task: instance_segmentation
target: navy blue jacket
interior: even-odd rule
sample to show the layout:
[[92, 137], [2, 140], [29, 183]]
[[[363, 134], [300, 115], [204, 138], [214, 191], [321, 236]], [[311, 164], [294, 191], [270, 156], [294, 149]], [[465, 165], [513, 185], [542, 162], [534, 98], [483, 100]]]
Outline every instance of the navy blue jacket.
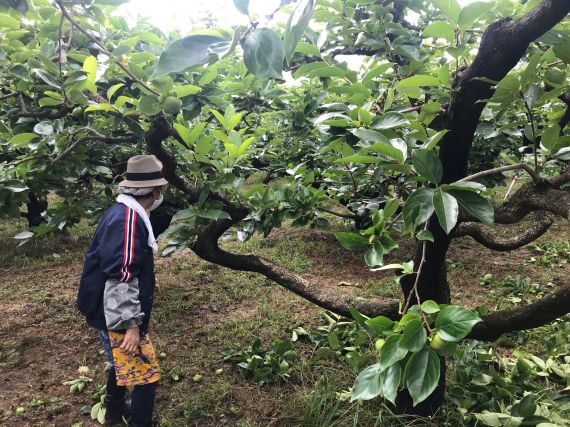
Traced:
[[141, 310], [144, 314], [140, 328], [142, 334], [147, 332], [153, 300], [155, 282], [154, 269], [154, 262], [152, 248], [148, 246], [148, 232], [142, 218], [134, 211], [123, 204], [117, 202], [105, 212], [95, 233], [86, 255], [77, 298], [77, 307], [85, 315], [88, 324], [98, 329], [107, 329], [103, 304], [103, 297], [106, 281], [112, 279], [128, 283], [134, 278], [138, 278], [139, 294], [139, 300], [141, 304]]

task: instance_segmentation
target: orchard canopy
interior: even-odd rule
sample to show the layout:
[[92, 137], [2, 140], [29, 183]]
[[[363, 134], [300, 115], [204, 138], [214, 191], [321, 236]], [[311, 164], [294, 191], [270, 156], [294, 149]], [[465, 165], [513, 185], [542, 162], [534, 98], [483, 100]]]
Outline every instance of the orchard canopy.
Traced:
[[[386, 388], [372, 392], [365, 381], [352, 391], [355, 399], [383, 394], [393, 401], [401, 372], [421, 372], [399, 386], [408, 388], [416, 405], [435, 389], [440, 375], [438, 355], [426, 346], [426, 334], [453, 342], [468, 337], [491, 340], [506, 332], [540, 326], [569, 312], [570, 288], [513, 311], [492, 313], [480, 319], [466, 309], [437, 307], [450, 302], [445, 266], [446, 252], [454, 237], [467, 236], [498, 252], [515, 249], [538, 239], [558, 218], [568, 218], [570, 211], [570, 132], [570, 96], [567, 74], [570, 58], [569, 0], [511, 0], [477, 1], [462, 5], [455, 0], [282, 0], [270, 16], [258, 16], [245, 0], [227, 2], [250, 23], [232, 28], [219, 28], [214, 20], [199, 27], [166, 32], [142, 20], [131, 24], [116, 10], [123, 0], [1, 0], [0, 19], [0, 218], [26, 216], [31, 229], [14, 237], [23, 241], [65, 231], [85, 217], [95, 220], [113, 201], [113, 191], [131, 155], [153, 152], [164, 164], [164, 176], [169, 180], [168, 206], [156, 216], [163, 232], [163, 256], [189, 247], [200, 257], [229, 268], [257, 272], [326, 309], [355, 318], [380, 336], [390, 329], [385, 364], [366, 372], [365, 379], [382, 377]], [[363, 268], [393, 269], [401, 280], [404, 301], [364, 299], [335, 294], [259, 256], [229, 253], [217, 244], [222, 239], [248, 240], [255, 232], [267, 236], [274, 228], [284, 226], [329, 228], [333, 216], [346, 220], [347, 230], [335, 233], [340, 246], [363, 253]], [[512, 177], [526, 183], [497, 206], [488, 198], [488, 188], [498, 184], [513, 185]], [[385, 259], [404, 237], [416, 239], [416, 252], [405, 259]], [[533, 212], [531, 226], [514, 236], [500, 232], [501, 224], [517, 223]], [[404, 338], [393, 322], [404, 314]], [[423, 309], [409, 307], [430, 300]]]

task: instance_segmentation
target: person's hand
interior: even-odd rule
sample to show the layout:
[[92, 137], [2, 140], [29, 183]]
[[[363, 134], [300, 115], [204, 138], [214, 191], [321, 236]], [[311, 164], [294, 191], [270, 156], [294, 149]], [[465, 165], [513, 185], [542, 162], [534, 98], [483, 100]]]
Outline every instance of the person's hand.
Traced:
[[154, 289], [156, 293], [160, 293], [161, 291], [161, 287], [159, 281], [155, 279], [155, 285]]
[[134, 355], [137, 351], [140, 339], [139, 330], [138, 326], [133, 328], [128, 328], [126, 332], [125, 336], [120, 346], [120, 350], [124, 353]]

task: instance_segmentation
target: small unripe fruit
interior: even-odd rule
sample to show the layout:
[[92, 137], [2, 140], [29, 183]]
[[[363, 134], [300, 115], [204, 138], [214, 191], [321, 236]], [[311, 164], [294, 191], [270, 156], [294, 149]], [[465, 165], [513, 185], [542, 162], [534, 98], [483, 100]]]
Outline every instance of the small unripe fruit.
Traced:
[[195, 376], [194, 374], [193, 381], [196, 383], [200, 383], [202, 380], [202, 375], [198, 374], [196, 374]]
[[441, 356], [449, 356], [455, 353], [457, 345], [455, 342], [450, 342], [443, 339], [438, 335], [435, 335], [432, 339], [430, 343], [430, 347], [438, 352]]
[[380, 352], [380, 351], [384, 345], [385, 344], [385, 340], [383, 339], [377, 339], [375, 343], [375, 347], [376, 351]]
[[167, 96], [162, 105], [162, 107], [165, 113], [174, 115], [179, 113], [182, 107], [182, 101], [179, 99], [173, 96]]
[[565, 79], [565, 74], [563, 71], [556, 67], [550, 67], [546, 72], [545, 76], [547, 80], [555, 84], [560, 84], [564, 83]]
[[23, 407], [19, 407], [16, 409], [16, 413], [19, 414], [24, 414], [26, 411], [27, 410]]

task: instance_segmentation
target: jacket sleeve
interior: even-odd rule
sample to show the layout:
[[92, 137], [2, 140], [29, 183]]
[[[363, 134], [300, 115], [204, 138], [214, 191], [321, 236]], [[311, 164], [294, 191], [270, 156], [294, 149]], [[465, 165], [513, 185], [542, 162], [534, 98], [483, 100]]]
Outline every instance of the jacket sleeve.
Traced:
[[103, 300], [104, 311], [107, 327], [111, 330], [122, 330], [140, 325], [144, 316], [139, 299], [138, 276], [141, 270], [141, 263], [148, 248], [146, 228], [143, 221], [138, 218], [136, 212], [126, 206], [124, 215], [118, 216], [109, 222], [101, 237], [101, 242], [98, 249], [100, 266], [106, 279]]

